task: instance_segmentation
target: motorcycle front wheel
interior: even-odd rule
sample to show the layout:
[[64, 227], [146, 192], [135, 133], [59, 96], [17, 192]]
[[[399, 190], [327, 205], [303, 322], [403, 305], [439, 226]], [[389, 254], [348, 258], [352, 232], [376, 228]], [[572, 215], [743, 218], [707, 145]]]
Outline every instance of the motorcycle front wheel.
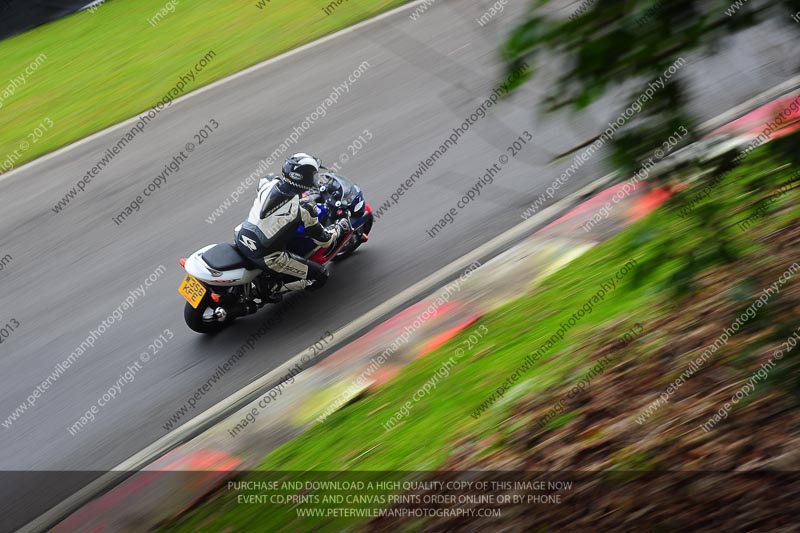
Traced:
[[[340, 261], [352, 255], [363, 243], [363, 242], [356, 233], [351, 238], [351, 242], [344, 246], [340, 252], [335, 256], [334, 261]], [[373, 226], [374, 220], [372, 213], [367, 213], [365, 216], [365, 224], [359, 229], [358, 233], [368, 235], [371, 231]]]

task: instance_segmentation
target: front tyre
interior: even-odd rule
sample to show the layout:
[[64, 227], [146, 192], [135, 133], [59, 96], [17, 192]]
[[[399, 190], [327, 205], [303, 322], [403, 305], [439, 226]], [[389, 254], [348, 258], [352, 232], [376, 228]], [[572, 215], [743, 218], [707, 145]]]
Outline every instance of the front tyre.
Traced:
[[359, 229], [351, 238], [351, 242], [344, 246], [340, 252], [335, 256], [334, 261], [340, 261], [350, 256], [364, 243], [360, 238], [361, 233], [367, 235], [371, 232], [374, 221], [373, 213], [366, 213], [364, 216], [364, 224]]
[[230, 319], [220, 323], [214, 316], [214, 309], [209, 305], [213, 302], [206, 296], [197, 308], [194, 308], [187, 302], [184, 309], [184, 318], [187, 325], [190, 329], [196, 332], [206, 334], [213, 334], [218, 332], [225, 328], [230, 323]]

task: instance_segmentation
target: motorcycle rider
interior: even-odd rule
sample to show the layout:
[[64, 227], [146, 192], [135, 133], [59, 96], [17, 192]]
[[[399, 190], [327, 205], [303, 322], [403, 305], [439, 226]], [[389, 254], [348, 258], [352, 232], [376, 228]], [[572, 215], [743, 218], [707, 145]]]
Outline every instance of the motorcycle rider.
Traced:
[[277, 176], [273, 179], [263, 178], [259, 184], [257, 195], [246, 221], [236, 228], [235, 235], [237, 248], [253, 262], [261, 267], [282, 274], [284, 279], [283, 286], [273, 290], [275, 301], [280, 299], [280, 293], [295, 290], [313, 290], [321, 288], [327, 280], [329, 273], [323, 266], [286, 251], [286, 247], [302, 223], [305, 228], [305, 235], [321, 246], [328, 247], [351, 229], [350, 220], [345, 217], [332, 226], [324, 227], [318, 220], [317, 204], [303, 193], [315, 190], [316, 180], [321, 164], [320, 160], [306, 153], [297, 153], [287, 159], [282, 168], [282, 177]]

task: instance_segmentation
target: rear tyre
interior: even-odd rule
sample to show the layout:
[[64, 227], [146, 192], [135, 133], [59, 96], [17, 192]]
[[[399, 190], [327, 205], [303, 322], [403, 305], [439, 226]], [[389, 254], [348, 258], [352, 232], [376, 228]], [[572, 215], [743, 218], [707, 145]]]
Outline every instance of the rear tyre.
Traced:
[[187, 325], [190, 329], [196, 332], [206, 334], [213, 334], [218, 332], [225, 328], [231, 321], [219, 322], [215, 317], [211, 320], [207, 319], [210, 313], [213, 317], [213, 309], [210, 304], [212, 303], [209, 297], [205, 297], [195, 310], [187, 301], [184, 310], [184, 318]]

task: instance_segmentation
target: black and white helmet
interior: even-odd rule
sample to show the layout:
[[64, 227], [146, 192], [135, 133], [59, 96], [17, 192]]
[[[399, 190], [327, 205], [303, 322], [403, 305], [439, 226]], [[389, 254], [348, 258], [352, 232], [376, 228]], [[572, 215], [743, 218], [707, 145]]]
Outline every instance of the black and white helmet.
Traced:
[[288, 184], [296, 188], [303, 190], [312, 190], [316, 184], [316, 178], [321, 165], [318, 159], [306, 153], [298, 153], [291, 156], [285, 161], [282, 171], [284, 181]]

